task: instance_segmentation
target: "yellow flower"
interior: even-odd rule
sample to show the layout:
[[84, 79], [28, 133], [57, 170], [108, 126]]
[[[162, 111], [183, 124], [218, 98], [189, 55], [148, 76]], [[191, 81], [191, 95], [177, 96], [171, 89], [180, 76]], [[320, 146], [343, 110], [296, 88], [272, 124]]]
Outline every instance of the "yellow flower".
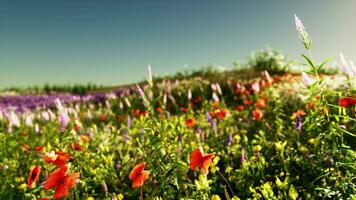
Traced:
[[260, 152], [262, 148], [262, 146], [258, 145], [254, 146], [253, 147], [253, 151], [256, 152]]
[[123, 200], [124, 198], [123, 193], [122, 195], [121, 193], [117, 195], [117, 200]]
[[18, 189], [22, 189], [23, 190], [27, 188], [27, 184], [26, 183], [22, 183], [22, 184], [18, 186]]
[[96, 200], [92, 197], [88, 197], [87, 200]]
[[212, 195], [211, 200], [221, 200], [221, 198], [217, 195]]

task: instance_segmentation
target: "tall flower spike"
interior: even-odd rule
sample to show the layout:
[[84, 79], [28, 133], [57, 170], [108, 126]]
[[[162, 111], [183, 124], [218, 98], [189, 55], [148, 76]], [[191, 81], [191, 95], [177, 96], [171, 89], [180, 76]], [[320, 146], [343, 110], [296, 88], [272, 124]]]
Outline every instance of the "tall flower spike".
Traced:
[[352, 69], [351, 71], [351, 67], [350, 67], [348, 62], [346, 60], [343, 54], [341, 53], [340, 55], [341, 65], [340, 67], [342, 72], [348, 76], [353, 77], [353, 74], [354, 76]]
[[153, 84], [152, 72], [151, 67], [149, 63], [147, 70], [147, 80], [150, 86], [151, 86], [152, 88]]
[[146, 96], [143, 91], [138, 84], [136, 84], [137, 88], [137, 90], [145, 106], [145, 107], [149, 108], [150, 104]]
[[302, 79], [304, 83], [306, 86], [310, 86], [312, 83], [313, 82], [308, 75], [304, 72], [302, 72], [301, 76], [302, 74]]
[[353, 62], [354, 61], [350, 61], [350, 68], [354, 76], [356, 77], [356, 67]]
[[309, 50], [311, 47], [311, 40], [309, 39], [308, 34], [305, 29], [305, 28], [302, 23], [300, 19], [299, 19], [297, 15], [294, 15], [295, 19], [295, 22], [296, 28], [299, 34], [299, 37], [302, 41], [305, 48]]

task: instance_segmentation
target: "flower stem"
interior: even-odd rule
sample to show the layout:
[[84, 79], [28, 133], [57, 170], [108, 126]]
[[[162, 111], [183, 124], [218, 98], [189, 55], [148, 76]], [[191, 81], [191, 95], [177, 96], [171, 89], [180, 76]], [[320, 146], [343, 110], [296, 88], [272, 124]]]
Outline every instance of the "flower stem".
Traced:
[[227, 180], [219, 170], [217, 170], [217, 171], [227, 184], [229, 188], [229, 189], [233, 196], [235, 196], [235, 195], [228, 181]]

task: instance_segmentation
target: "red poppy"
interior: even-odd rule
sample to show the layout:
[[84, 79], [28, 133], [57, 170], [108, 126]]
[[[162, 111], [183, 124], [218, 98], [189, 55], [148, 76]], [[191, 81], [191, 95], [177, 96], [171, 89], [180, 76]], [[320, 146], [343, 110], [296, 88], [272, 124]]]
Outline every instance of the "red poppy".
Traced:
[[117, 122], [120, 123], [123, 121], [123, 117], [121, 116], [120, 115], [117, 119]]
[[182, 112], [184, 113], [188, 111], [188, 108], [184, 107], [182, 107], [181, 109], [181, 113]]
[[202, 169], [203, 175], [207, 175], [208, 173], [208, 169], [212, 161], [212, 159], [216, 156], [213, 154], [208, 154], [204, 155], [202, 151], [198, 148], [191, 153], [190, 158], [190, 168], [191, 170], [195, 170], [198, 167]]
[[256, 109], [252, 111], [252, 114], [255, 120], [259, 121], [263, 116], [263, 114], [261, 110], [257, 109]]
[[69, 194], [69, 190], [74, 187], [80, 175], [79, 173], [66, 174], [68, 169], [66, 166], [57, 169], [50, 174], [44, 184], [45, 191], [50, 189], [55, 188], [55, 192], [53, 196], [54, 199], [57, 199], [65, 197]]
[[78, 131], [82, 128], [81, 127], [79, 124], [75, 124], [73, 128], [73, 130], [77, 132]]
[[355, 105], [356, 103], [356, 98], [352, 97], [343, 97], [339, 99], [338, 104], [343, 107], [346, 108], [350, 106], [351, 105]]
[[219, 109], [221, 110], [217, 110], [216, 113], [217, 116], [220, 120], [225, 118], [228, 114], [228, 110], [224, 109]]
[[243, 103], [245, 105], [249, 105], [253, 103], [253, 100], [244, 100]]
[[39, 177], [41, 170], [42, 169], [38, 166], [35, 166], [30, 172], [28, 179], [28, 181], [27, 185], [29, 188], [33, 188]]
[[195, 119], [194, 118], [190, 118], [186, 120], [186, 123], [185, 121], [186, 126], [190, 127], [194, 126], [195, 123]]
[[81, 146], [78, 142], [75, 142], [70, 145], [70, 146], [73, 150], [77, 151], [81, 151], [85, 150], [85, 148]]
[[35, 151], [40, 152], [42, 152], [44, 148], [43, 146], [36, 146], [35, 149]]
[[236, 110], [240, 112], [245, 108], [241, 105], [237, 105], [239, 106], [236, 106]]
[[45, 154], [44, 158], [47, 163], [52, 163], [57, 166], [60, 167], [64, 166], [70, 158], [70, 155], [64, 152], [60, 151], [55, 153], [54, 152], [48, 153]]
[[144, 171], [144, 168], [146, 163], [144, 162], [141, 163], [136, 165], [131, 171], [129, 175], [129, 178], [132, 182], [132, 187], [134, 188], [141, 187], [147, 179], [150, 173], [149, 171]]

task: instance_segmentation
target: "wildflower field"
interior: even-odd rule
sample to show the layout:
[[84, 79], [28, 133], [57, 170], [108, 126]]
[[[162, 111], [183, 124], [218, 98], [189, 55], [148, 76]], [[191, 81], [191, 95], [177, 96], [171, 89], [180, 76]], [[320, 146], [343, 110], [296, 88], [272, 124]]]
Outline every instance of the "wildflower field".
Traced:
[[356, 151], [356, 99], [355, 86], [356, 68], [342, 57], [342, 73], [327, 75], [320, 72], [327, 63], [312, 60], [310, 40], [300, 20], [296, 17], [297, 29], [307, 53], [303, 57], [307, 68], [304, 72], [294, 73], [252, 68], [247, 73], [247, 77], [237, 76], [232, 72], [213, 73], [211, 77], [200, 74], [171, 78], [153, 78], [149, 66], [147, 80], [137, 85], [121, 87], [111, 91], [88, 91], [84, 94], [72, 94], [68, 93], [4, 95], [0, 97], [0, 173], [1, 177], [0, 199], [191, 199], [334, 199], [355, 199]]

